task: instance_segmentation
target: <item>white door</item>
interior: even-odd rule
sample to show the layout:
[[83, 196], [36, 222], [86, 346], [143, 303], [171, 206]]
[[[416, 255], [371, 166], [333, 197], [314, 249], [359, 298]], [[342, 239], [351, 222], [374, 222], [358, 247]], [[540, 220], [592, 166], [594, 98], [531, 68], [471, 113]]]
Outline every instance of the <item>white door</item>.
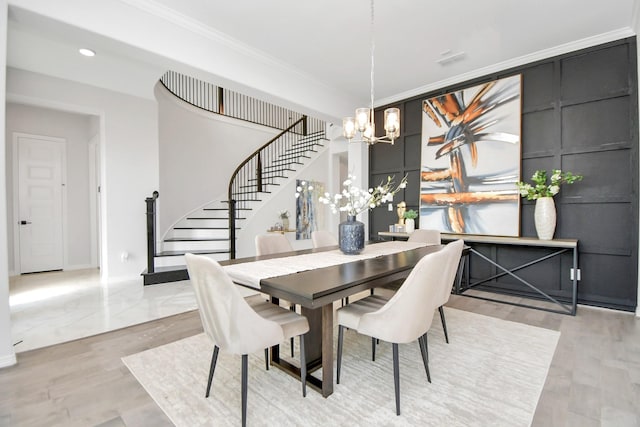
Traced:
[[63, 242], [62, 189], [63, 183], [62, 176], [65, 145], [63, 140], [34, 136], [18, 136], [17, 141], [18, 159], [19, 213], [18, 221], [20, 253], [20, 273], [59, 270], [63, 269]]

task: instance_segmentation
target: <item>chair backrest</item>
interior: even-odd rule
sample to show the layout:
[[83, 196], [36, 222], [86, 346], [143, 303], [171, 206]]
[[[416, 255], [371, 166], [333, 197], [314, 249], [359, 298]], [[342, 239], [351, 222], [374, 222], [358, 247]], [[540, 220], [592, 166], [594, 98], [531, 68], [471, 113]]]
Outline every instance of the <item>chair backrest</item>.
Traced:
[[460, 259], [461, 246], [449, 244], [443, 249], [425, 256], [417, 263], [403, 284], [390, 300], [381, 308], [374, 312], [365, 314], [361, 317], [357, 328], [358, 332], [378, 338], [388, 342], [399, 343], [406, 343], [414, 341], [428, 331], [431, 325], [435, 309], [440, 306], [440, 302], [443, 287], [450, 275], [448, 266], [451, 259]]
[[242, 296], [236, 286], [220, 265], [216, 261], [203, 256], [186, 254], [185, 258], [190, 279], [193, 285], [203, 327], [205, 332], [214, 343], [223, 351], [234, 354], [248, 354], [268, 347], [284, 339], [284, 334], [281, 326], [275, 322], [263, 318], [252, 309]]
[[439, 230], [425, 229], [415, 229], [410, 235], [408, 239], [409, 242], [419, 242], [429, 244], [441, 244], [441, 233]]
[[316, 248], [338, 245], [338, 242], [334, 235], [329, 232], [325, 230], [317, 230], [313, 231], [311, 235], [313, 247]]
[[441, 293], [438, 305], [439, 306], [446, 304], [450, 298], [453, 284], [456, 277], [457, 272], [458, 268], [461, 258], [462, 251], [464, 246], [464, 241], [460, 239], [447, 244], [455, 247], [455, 251], [459, 254], [457, 258], [451, 257], [448, 262], [447, 269], [447, 276], [443, 282], [442, 293]]
[[257, 256], [274, 254], [293, 251], [293, 248], [284, 234], [278, 233], [270, 233], [268, 234], [257, 235], [255, 238], [255, 242], [256, 254]]

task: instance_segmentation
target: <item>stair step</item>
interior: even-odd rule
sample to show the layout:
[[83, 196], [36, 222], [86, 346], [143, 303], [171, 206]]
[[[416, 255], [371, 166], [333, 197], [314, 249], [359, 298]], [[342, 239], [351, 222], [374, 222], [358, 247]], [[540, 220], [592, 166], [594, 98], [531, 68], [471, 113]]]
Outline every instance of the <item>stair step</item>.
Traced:
[[211, 238], [189, 237], [179, 237], [177, 238], [168, 238], [164, 239], [164, 242], [199, 242], [208, 241], [215, 242], [224, 241], [228, 241], [228, 239], [222, 238]]
[[296, 154], [312, 152], [317, 153], [318, 151], [312, 148], [314, 147], [311, 146], [304, 146], [296, 148], [291, 148], [285, 151], [285, 154], [281, 154], [280, 156], [287, 155], [296, 155]]
[[[204, 208], [201, 210], [208, 211], [221, 211], [228, 212], [228, 208]], [[250, 210], [252, 209], [243, 208], [239, 208], [239, 210]]]
[[[296, 161], [296, 159], [303, 158], [309, 158], [311, 157], [299, 156], [295, 156], [297, 157], [285, 158], [273, 160], [269, 166], [285, 164], [288, 165], [304, 165], [304, 163], [302, 162]], [[267, 167], [263, 167], [264, 170]]]
[[[161, 268], [175, 268], [178, 266], [183, 266], [187, 263], [184, 258], [185, 251], [166, 251], [164, 255], [155, 257], [154, 260], [155, 269], [157, 270]], [[219, 251], [203, 250], [192, 250], [186, 252], [202, 255], [217, 261], [229, 260], [230, 254], [228, 248], [224, 251], [218, 250]]]
[[[237, 192], [233, 192], [232, 194], [233, 196], [245, 194], [254, 194], [258, 192], [256, 191], [241, 191]], [[262, 191], [259, 193], [264, 193], [269, 194], [272, 192], [268, 191]], [[263, 200], [251, 199], [257, 201], [261, 201]]]
[[[270, 179], [273, 178], [287, 178], [287, 176], [283, 175], [272, 175], [269, 173], [264, 173], [263, 171], [263, 180], [266, 178]], [[257, 178], [251, 178], [246, 181], [252, 182], [253, 181], [257, 181]], [[270, 185], [281, 185], [278, 183], [274, 183]]]
[[[227, 227], [175, 227], [172, 229], [177, 230], [226, 230], [229, 228]], [[237, 230], [241, 229], [238, 227], [236, 227]]]
[[214, 236], [216, 237], [204, 236], [186, 237], [180, 236], [173, 238], [165, 239], [162, 243], [162, 250], [166, 252], [170, 251], [183, 252], [200, 251], [198, 250], [211, 251], [229, 251], [229, 240], [227, 231], [224, 236]]
[[153, 273], [148, 273], [146, 270], [142, 273], [144, 286], [185, 280], [189, 279], [188, 271], [184, 265], [177, 267], [157, 267]]
[[[228, 221], [228, 218], [220, 217], [188, 217], [185, 219], [190, 220], [217, 220]], [[244, 218], [237, 218], [240, 219], [246, 219]]]
[[302, 164], [304, 163], [295, 162], [296, 160], [301, 159], [308, 159], [312, 158], [310, 156], [300, 155], [289, 156], [287, 152], [286, 154], [281, 154], [278, 159], [275, 160], [271, 162], [272, 164], [276, 163], [285, 162], [293, 160], [294, 162], [292, 163], [297, 164]]
[[[263, 173], [266, 171], [270, 171], [274, 170], [278, 172], [282, 172], [287, 171], [294, 172], [297, 170], [295, 169], [279, 166], [265, 166], [267, 167], [263, 167]], [[300, 163], [301, 165], [303, 164], [301, 163]]]
[[193, 250], [189, 251], [164, 251], [156, 253], [156, 257], [166, 257], [183, 256], [187, 253], [191, 253], [200, 255], [219, 254], [228, 254], [230, 250]]

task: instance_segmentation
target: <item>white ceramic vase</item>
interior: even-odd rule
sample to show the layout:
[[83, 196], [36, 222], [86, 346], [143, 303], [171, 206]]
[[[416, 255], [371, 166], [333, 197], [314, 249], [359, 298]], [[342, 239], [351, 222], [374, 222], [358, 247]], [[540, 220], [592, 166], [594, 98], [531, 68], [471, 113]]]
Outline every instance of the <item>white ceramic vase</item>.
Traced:
[[544, 240], [552, 240], [554, 235], [556, 224], [556, 211], [553, 197], [543, 197], [536, 200], [534, 215], [535, 226], [539, 239]]
[[285, 231], [289, 230], [289, 219], [288, 217], [286, 218], [282, 218], [283, 228], [284, 232]]
[[415, 220], [411, 218], [406, 218], [405, 221], [405, 229], [406, 233], [412, 233], [415, 229]]

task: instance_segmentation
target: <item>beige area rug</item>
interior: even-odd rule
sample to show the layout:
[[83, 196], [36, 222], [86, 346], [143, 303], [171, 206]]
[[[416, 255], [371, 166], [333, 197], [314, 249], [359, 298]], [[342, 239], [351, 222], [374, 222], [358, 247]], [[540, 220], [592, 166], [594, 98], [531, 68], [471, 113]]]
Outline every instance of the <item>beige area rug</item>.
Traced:
[[[445, 307], [450, 343], [446, 345], [438, 313], [428, 335], [429, 354], [432, 383], [427, 382], [417, 342], [400, 346], [400, 366], [401, 416], [395, 416], [395, 409], [391, 345], [383, 342], [378, 346], [376, 361], [372, 363], [370, 338], [346, 330], [341, 384], [335, 385], [333, 394], [326, 399], [310, 388], [303, 399], [299, 381], [275, 368], [265, 371], [263, 351], [249, 356], [248, 426], [357, 426], [383, 425], [440, 426], [530, 426], [560, 334], [558, 332], [453, 309]], [[241, 358], [220, 353], [210, 398], [204, 398], [212, 347], [204, 333], [123, 358], [126, 365], [159, 406], [177, 426], [221, 426], [241, 424], [240, 366]], [[283, 344], [281, 353], [289, 354], [288, 345]]]

